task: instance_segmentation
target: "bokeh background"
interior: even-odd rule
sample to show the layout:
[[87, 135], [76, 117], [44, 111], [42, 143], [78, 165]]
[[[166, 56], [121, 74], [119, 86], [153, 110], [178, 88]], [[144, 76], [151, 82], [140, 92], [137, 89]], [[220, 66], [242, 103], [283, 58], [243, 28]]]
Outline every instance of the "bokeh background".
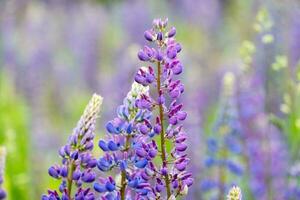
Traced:
[[[186, 88], [182, 101], [189, 116], [185, 125], [189, 136], [189, 152], [191, 159], [190, 167], [195, 177], [195, 182], [189, 192], [188, 199], [213, 199], [220, 192], [215, 184], [206, 180], [215, 175], [207, 162], [211, 148], [211, 137], [215, 141], [222, 140], [223, 136], [216, 127], [223, 123], [238, 129], [241, 150], [229, 157], [236, 157], [242, 168], [243, 173], [232, 173], [224, 168], [228, 183], [240, 184], [245, 199], [273, 200], [292, 199], [300, 199], [299, 173], [300, 119], [300, 90], [297, 64], [300, 57], [300, 3], [296, 0], [170, 0], [166, 1], [158, 0], [84, 0], [1, 0], [0, 5], [0, 145], [7, 147], [4, 187], [7, 191], [9, 200], [30, 199], [38, 199], [49, 188], [54, 188], [58, 184], [48, 176], [47, 169], [51, 164], [60, 162], [57, 151], [66, 141], [92, 94], [96, 92], [105, 98], [97, 129], [97, 139], [105, 134], [104, 124], [114, 117], [116, 109], [130, 88], [135, 72], [142, 63], [137, 60], [137, 52], [145, 43], [143, 32], [151, 26], [153, 18], [168, 18], [171, 25], [177, 28], [176, 38], [183, 46], [181, 58], [185, 68], [182, 78]], [[229, 86], [233, 92], [226, 92], [226, 83], [221, 82], [226, 71], [235, 75], [235, 82]], [[229, 119], [223, 120], [226, 101], [232, 102]]]

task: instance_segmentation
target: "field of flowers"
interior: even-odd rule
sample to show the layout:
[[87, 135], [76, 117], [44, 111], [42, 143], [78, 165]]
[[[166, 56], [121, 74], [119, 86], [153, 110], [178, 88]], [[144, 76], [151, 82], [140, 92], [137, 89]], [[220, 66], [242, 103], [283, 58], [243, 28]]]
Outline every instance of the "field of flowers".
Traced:
[[126, 200], [184, 200], [300, 200], [300, 2], [296, 0], [144, 0], [1, 0], [0, 5], [0, 200]]

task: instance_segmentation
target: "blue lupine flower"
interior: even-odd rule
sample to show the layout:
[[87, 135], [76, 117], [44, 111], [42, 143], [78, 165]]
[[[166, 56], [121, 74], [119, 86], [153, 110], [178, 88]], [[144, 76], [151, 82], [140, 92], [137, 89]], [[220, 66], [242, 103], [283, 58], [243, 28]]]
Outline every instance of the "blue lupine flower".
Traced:
[[[151, 118], [151, 112], [147, 110], [142, 110], [137, 107], [136, 104], [137, 99], [143, 95], [148, 93], [149, 88], [133, 82], [131, 90], [123, 101], [123, 105], [119, 106], [117, 110], [117, 118], [107, 123], [106, 128], [108, 132], [108, 140], [100, 140], [98, 144], [100, 148], [105, 152], [104, 156], [100, 157], [97, 163], [97, 167], [102, 171], [109, 171], [116, 168], [119, 172], [122, 180], [128, 182], [127, 185], [138, 193], [140, 192], [137, 187], [138, 183], [134, 184], [130, 177], [135, 175], [139, 170], [143, 170], [147, 167], [148, 163], [152, 158], [153, 152], [147, 149], [150, 144], [152, 148], [154, 141], [147, 137], [148, 132], [141, 133], [139, 127], [150, 123], [148, 122]], [[96, 182], [94, 185], [95, 190], [101, 193], [106, 192], [110, 193], [115, 198], [119, 198], [119, 197], [123, 191], [128, 190], [124, 184], [124, 189], [117, 188], [112, 181], [107, 181], [102, 184]], [[100, 197], [105, 198], [112, 198], [105, 193]], [[143, 156], [138, 150], [145, 152]], [[129, 168], [135, 168], [135, 170], [129, 170]], [[140, 137], [144, 134], [144, 138]], [[110, 180], [114, 180], [111, 176]], [[132, 182], [130, 185], [129, 182]]]
[[[212, 168], [216, 168], [219, 172], [219, 176], [217, 179], [213, 180], [208, 179], [203, 181], [205, 190], [214, 189], [218, 189], [219, 193], [219, 197], [225, 196], [222, 193], [226, 187], [230, 184], [229, 173], [233, 175], [240, 176], [243, 174], [243, 167], [239, 161], [242, 159], [239, 156], [242, 150], [242, 137], [241, 128], [237, 111], [237, 105], [235, 99], [234, 83], [235, 79], [233, 73], [228, 73], [224, 75], [223, 84], [223, 89], [222, 100], [220, 105], [220, 109], [213, 132], [210, 137], [207, 141], [207, 146], [208, 156], [205, 160], [205, 165], [208, 171]], [[214, 187], [217, 185], [211, 183], [217, 183], [218, 187]], [[234, 181], [238, 180], [236, 177]]]

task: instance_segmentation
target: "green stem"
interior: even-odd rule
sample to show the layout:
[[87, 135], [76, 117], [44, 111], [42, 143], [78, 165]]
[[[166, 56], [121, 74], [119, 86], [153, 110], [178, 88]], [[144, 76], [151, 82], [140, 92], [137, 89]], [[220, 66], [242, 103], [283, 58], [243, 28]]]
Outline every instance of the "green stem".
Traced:
[[[125, 200], [125, 195], [127, 183], [126, 185], [126, 172], [124, 169], [121, 173], [121, 188], [120, 190], [121, 200]], [[125, 147], [124, 151], [127, 151], [129, 149], [129, 145], [130, 135], [127, 135], [126, 138]]]
[[[226, 177], [226, 173], [223, 166], [220, 166], [219, 169], [219, 180], [220, 184], [219, 191], [220, 189], [219, 194], [219, 198], [217, 199], [221, 200], [224, 200], [225, 195], [225, 191]], [[222, 157], [225, 161], [227, 158], [227, 152], [225, 148], [224, 147], [222, 151], [221, 149], [221, 159]]]
[[70, 170], [68, 174], [67, 183], [67, 196], [68, 196], [70, 200], [72, 199], [71, 196], [72, 191], [73, 179], [73, 173], [75, 169], [75, 166], [73, 162], [71, 162], [70, 165]]
[[[166, 151], [165, 142], [164, 124], [164, 115], [163, 108], [161, 104], [159, 104], [159, 112], [161, 124], [161, 131], [160, 135], [161, 139], [160, 143], [161, 151], [161, 158], [163, 166], [163, 167], [167, 167]], [[157, 79], [157, 89], [158, 95], [159, 95], [161, 88], [161, 66], [160, 62], [158, 62], [157, 67], [157, 74], [158, 72]], [[170, 182], [168, 173], [164, 177], [167, 193], [167, 198], [168, 200], [171, 195]]]

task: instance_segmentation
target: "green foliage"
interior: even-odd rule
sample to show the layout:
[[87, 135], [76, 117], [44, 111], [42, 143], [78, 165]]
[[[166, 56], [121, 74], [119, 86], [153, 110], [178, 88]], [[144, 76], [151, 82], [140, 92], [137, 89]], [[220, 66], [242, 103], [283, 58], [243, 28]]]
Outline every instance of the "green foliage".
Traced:
[[283, 129], [286, 135], [291, 154], [293, 158], [295, 158], [299, 156], [300, 131], [300, 83], [296, 81], [289, 81], [288, 87], [283, 96], [283, 100], [280, 109], [285, 115], [285, 118], [282, 123], [283, 123]]
[[30, 143], [30, 139], [28, 133], [28, 127], [27, 114], [28, 112], [23, 101], [20, 99], [14, 90], [12, 80], [9, 79], [9, 74], [2, 72], [0, 72], [0, 119], [0, 145], [7, 147], [7, 158], [5, 174], [5, 188], [8, 193], [8, 200], [12, 200], [21, 199], [25, 200], [34, 199], [32, 193], [30, 176], [29, 147]]
[[282, 102], [280, 106], [280, 110], [284, 116], [282, 119], [271, 114], [270, 121], [283, 131], [285, 134], [287, 142], [292, 159], [296, 159], [299, 155], [300, 131], [300, 88], [299, 71], [298, 67], [295, 76], [291, 72], [288, 66], [288, 61], [287, 56], [281, 55], [277, 55], [274, 62], [272, 65], [272, 69], [277, 72], [281, 74], [282, 79], [281, 83], [285, 84], [284, 85], [282, 93], [283, 93], [282, 98]]

